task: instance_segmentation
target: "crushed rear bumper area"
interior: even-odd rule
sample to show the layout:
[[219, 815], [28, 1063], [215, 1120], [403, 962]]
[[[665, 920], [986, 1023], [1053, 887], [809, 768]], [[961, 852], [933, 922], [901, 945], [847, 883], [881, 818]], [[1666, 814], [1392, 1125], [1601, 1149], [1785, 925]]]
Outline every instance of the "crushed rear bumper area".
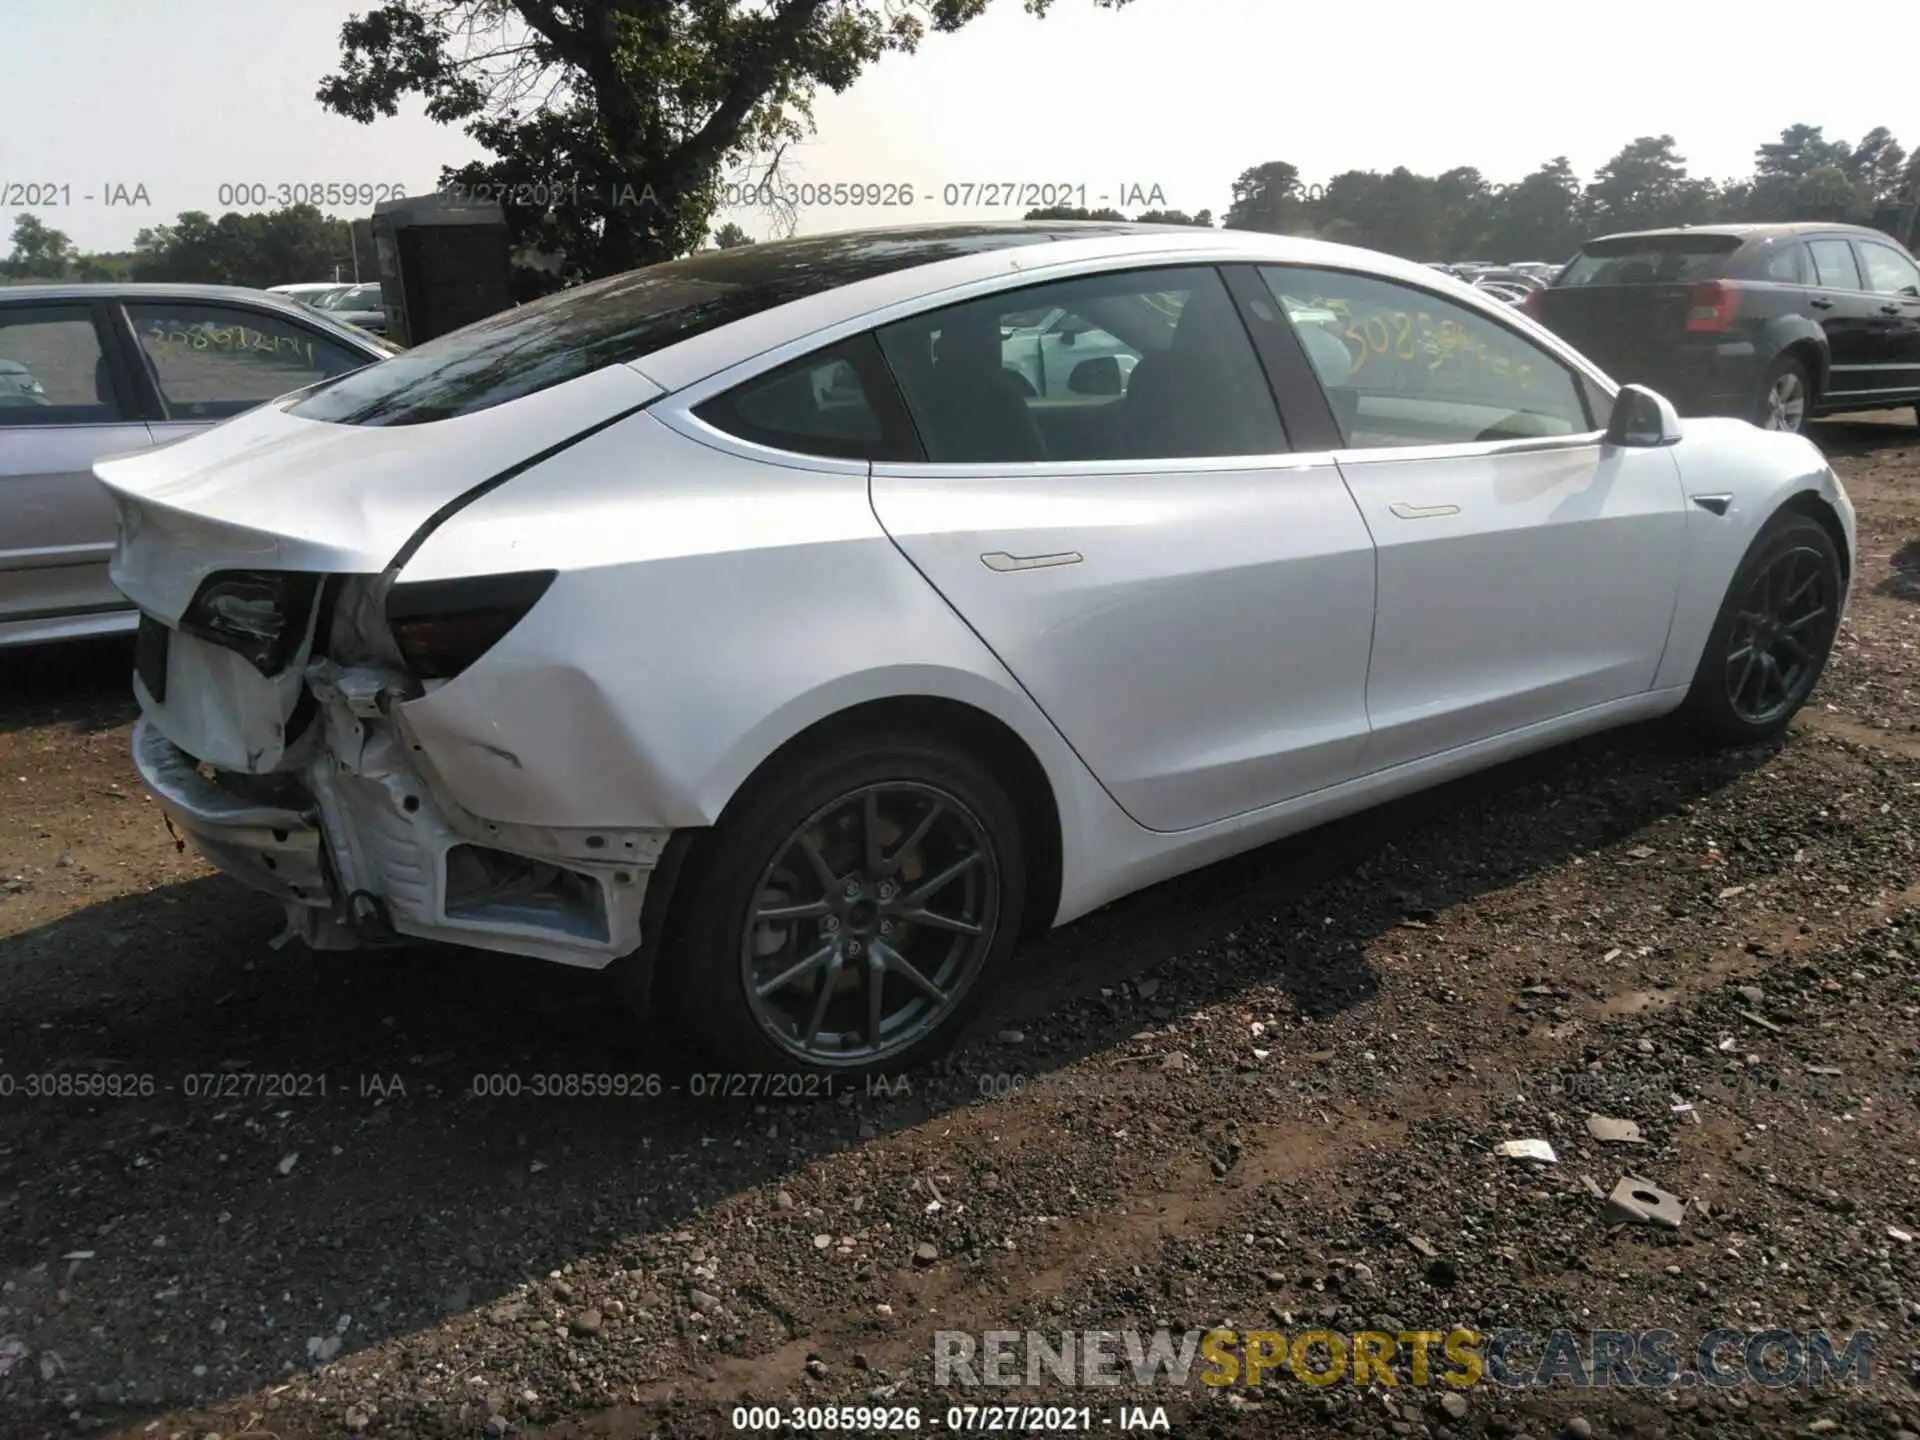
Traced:
[[249, 797], [202, 773], [196, 761], [171, 742], [144, 718], [134, 726], [133, 757], [142, 779], [161, 805], [171, 824], [219, 869], [255, 888], [302, 907], [328, 906], [333, 898], [323, 862], [321, 832], [300, 809]]
[[320, 707], [313, 739], [275, 775], [249, 776], [208, 770], [143, 717], [132, 737], [135, 765], [177, 832], [222, 871], [285, 904], [288, 932], [317, 949], [344, 949], [401, 937], [442, 941], [597, 968], [639, 947], [641, 912], [651, 868], [664, 851], [669, 831], [531, 827], [485, 821], [440, 797], [381, 693], [381, 676], [319, 663], [307, 675]]

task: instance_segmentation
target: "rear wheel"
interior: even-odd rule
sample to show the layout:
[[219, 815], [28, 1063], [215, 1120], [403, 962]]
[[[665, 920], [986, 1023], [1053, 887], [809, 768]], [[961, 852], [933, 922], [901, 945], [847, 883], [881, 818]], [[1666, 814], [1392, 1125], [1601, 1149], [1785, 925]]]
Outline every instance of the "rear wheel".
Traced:
[[1837, 629], [1843, 586], [1841, 559], [1827, 530], [1808, 515], [1791, 513], [1775, 518], [1761, 531], [1736, 574], [1711, 632], [1682, 714], [1698, 733], [1715, 742], [1732, 745], [1758, 743], [1781, 733], [1805, 702], [1824, 669]]
[[939, 742], [884, 734], [841, 743], [797, 761], [724, 815], [676, 908], [679, 914], [664, 961], [668, 1002], [714, 1059], [738, 1071], [855, 1077], [910, 1069], [952, 1044], [1016, 942], [1025, 898], [1025, 860], [1017, 810], [1000, 783], [971, 755]]
[[1812, 381], [1807, 367], [1793, 356], [1781, 356], [1769, 369], [1761, 385], [1753, 407], [1752, 422], [1764, 429], [1800, 433], [1804, 428], [1812, 402]]

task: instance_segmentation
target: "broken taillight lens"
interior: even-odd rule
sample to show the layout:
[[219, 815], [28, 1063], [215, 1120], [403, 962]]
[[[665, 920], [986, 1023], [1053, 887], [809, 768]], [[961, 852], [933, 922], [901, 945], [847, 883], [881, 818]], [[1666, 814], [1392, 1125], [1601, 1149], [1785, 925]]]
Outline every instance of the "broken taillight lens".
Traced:
[[308, 573], [268, 571], [219, 571], [205, 578], [177, 626], [181, 631], [238, 653], [264, 675], [278, 674], [292, 659], [305, 636], [320, 576]]
[[518, 624], [545, 593], [555, 578], [555, 571], [536, 571], [446, 580], [394, 584], [388, 594], [385, 611], [392, 636], [411, 673], [419, 680], [452, 679], [480, 658]]

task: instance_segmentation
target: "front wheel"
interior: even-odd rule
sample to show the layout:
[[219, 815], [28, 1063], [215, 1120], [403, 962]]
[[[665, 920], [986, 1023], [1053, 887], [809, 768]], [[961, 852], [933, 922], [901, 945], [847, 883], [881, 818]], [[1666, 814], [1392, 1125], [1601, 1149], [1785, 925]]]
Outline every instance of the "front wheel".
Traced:
[[1806, 701], [1822, 673], [1836, 635], [1844, 587], [1843, 569], [1837, 548], [1825, 528], [1809, 516], [1792, 512], [1772, 519], [1757, 538], [1736, 573], [1711, 632], [1682, 713], [1696, 731], [1712, 741], [1729, 745], [1756, 744], [1780, 734]]
[[855, 1078], [910, 1069], [952, 1044], [1015, 944], [1025, 899], [1025, 858], [1017, 808], [999, 781], [969, 753], [936, 741], [886, 735], [861, 737], [797, 759], [724, 814], [682, 897], [663, 976], [670, 1005], [717, 1062], [741, 1071]]
[[1782, 356], [1769, 368], [1756, 398], [1752, 421], [1763, 429], [1799, 433], [1804, 429], [1812, 399], [1812, 381], [1806, 365], [1791, 356]]

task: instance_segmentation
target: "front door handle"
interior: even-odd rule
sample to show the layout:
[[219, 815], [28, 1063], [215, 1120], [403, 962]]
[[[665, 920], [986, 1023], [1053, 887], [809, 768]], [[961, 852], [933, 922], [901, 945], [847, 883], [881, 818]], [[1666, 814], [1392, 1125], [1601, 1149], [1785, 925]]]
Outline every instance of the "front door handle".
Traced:
[[1402, 502], [1389, 505], [1390, 513], [1399, 518], [1408, 520], [1445, 517], [1460, 514], [1460, 506], [1449, 504], [1427, 505], [1415, 505]]
[[1902, 313], [1900, 305], [1890, 303], [1882, 306], [1880, 311], [1883, 315], [1896, 316]]
[[1810, 306], [1813, 308], [1824, 310], [1833, 308], [1835, 302], [1831, 299], [1816, 297], [1809, 301]]

